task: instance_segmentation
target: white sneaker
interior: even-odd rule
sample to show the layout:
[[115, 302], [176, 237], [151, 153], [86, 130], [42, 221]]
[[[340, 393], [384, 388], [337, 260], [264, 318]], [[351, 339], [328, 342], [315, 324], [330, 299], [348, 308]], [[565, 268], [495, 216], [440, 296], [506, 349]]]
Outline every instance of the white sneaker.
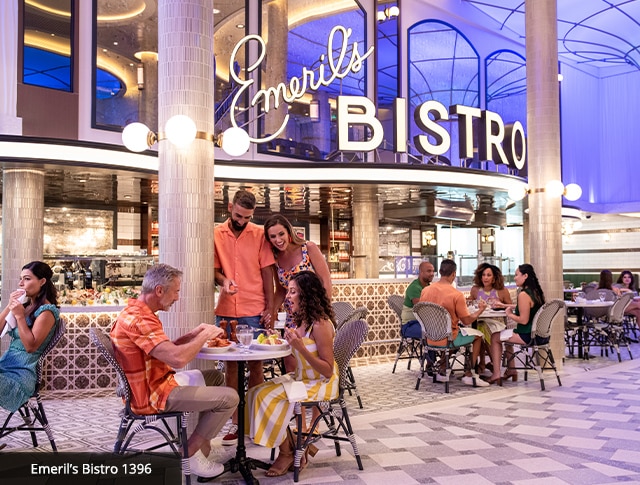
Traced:
[[203, 455], [202, 451], [198, 450], [193, 456], [189, 458], [189, 461], [191, 473], [203, 478], [214, 478], [222, 474], [225, 470], [224, 465], [210, 460]]
[[448, 382], [449, 380], [448, 376], [438, 373], [437, 375], [436, 373], [436, 381], [439, 382]]
[[[472, 386], [477, 387], [486, 387], [490, 385], [489, 383], [479, 378], [475, 378], [471, 376], [465, 376], [461, 379], [463, 384]], [[475, 386], [474, 383], [474, 379], [475, 381]]]

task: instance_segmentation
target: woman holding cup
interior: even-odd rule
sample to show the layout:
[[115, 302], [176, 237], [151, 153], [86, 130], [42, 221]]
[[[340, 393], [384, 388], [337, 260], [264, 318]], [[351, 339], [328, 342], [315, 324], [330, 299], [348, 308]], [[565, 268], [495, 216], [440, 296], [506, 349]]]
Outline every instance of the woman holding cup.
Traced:
[[0, 406], [12, 413], [28, 400], [35, 390], [36, 382], [35, 368], [40, 357], [53, 335], [60, 319], [56, 290], [51, 280], [53, 273], [49, 265], [40, 261], [33, 261], [23, 266], [20, 277], [19, 288], [10, 294], [10, 301], [0, 313], [0, 330], [12, 337], [9, 348], [0, 359]]

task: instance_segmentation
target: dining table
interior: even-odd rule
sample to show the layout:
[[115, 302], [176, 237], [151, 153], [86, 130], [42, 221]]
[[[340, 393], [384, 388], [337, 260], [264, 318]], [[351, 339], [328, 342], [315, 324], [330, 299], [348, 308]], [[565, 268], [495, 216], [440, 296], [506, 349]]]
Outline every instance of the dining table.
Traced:
[[613, 305], [614, 301], [587, 300], [585, 299], [579, 299], [576, 301], [565, 301], [566, 307], [576, 309], [576, 326], [578, 349], [578, 358], [582, 358], [588, 360], [589, 358], [588, 352], [583, 352], [583, 341], [584, 343], [583, 326], [584, 312], [585, 308], [593, 309], [602, 308], [607, 308]]
[[[252, 471], [258, 468], [267, 470], [271, 464], [247, 456], [245, 442], [245, 391], [246, 381], [245, 376], [247, 361], [263, 361], [273, 359], [280, 359], [291, 354], [291, 348], [288, 344], [276, 345], [260, 345], [255, 341], [246, 351], [234, 345], [227, 350], [214, 350], [205, 347], [197, 354], [196, 358], [206, 360], [213, 360], [226, 362], [233, 361], [238, 362], [238, 394], [239, 398], [238, 409], [238, 436], [235, 455], [224, 464], [225, 472], [240, 473], [248, 485], [256, 485], [260, 482], [254, 477]], [[206, 479], [200, 478], [199, 481], [210, 481], [215, 479]]]

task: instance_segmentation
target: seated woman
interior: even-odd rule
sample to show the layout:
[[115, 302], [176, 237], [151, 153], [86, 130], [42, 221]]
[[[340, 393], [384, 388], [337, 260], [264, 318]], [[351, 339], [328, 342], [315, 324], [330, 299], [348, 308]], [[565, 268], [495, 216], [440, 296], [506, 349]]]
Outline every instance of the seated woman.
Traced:
[[[15, 412], [32, 396], [36, 386], [36, 375], [35, 371], [38, 360], [54, 334], [60, 318], [57, 300], [57, 292], [51, 280], [53, 273], [50, 267], [45, 262], [35, 261], [24, 266], [21, 271], [19, 289], [11, 293], [9, 303], [0, 313], [0, 331], [9, 323], [14, 321], [16, 326], [7, 330], [12, 340], [9, 347], [0, 360], [0, 406], [10, 412]], [[26, 303], [21, 303], [26, 296]]]
[[[504, 308], [512, 304], [510, 293], [504, 286], [504, 278], [500, 270], [497, 266], [487, 263], [483, 263], [478, 266], [475, 272], [473, 281], [474, 285], [470, 291], [470, 300], [474, 300], [481, 299], [486, 301], [489, 307], [494, 308]], [[480, 376], [486, 375], [491, 373], [485, 369], [485, 349], [491, 345], [491, 335], [504, 329], [505, 325], [504, 319], [500, 319], [478, 318], [478, 329], [484, 334], [483, 343], [480, 354], [480, 359], [478, 367], [478, 372]], [[492, 361], [492, 366], [500, 365], [501, 363]]]
[[[626, 293], [631, 292], [637, 295], [637, 290], [635, 286], [635, 279], [632, 273], [627, 270], [623, 270], [617, 281], [617, 287], [621, 293]], [[635, 317], [636, 321], [636, 325], [640, 325], [640, 301], [636, 301], [632, 300], [625, 310], [625, 315], [630, 315]]]
[[499, 363], [493, 367], [493, 373], [488, 382], [502, 384], [502, 379], [511, 379], [517, 382], [517, 372], [514, 368], [513, 362], [510, 358], [513, 352], [511, 344], [528, 345], [531, 340], [532, 323], [535, 315], [545, 302], [544, 294], [533, 267], [529, 264], [521, 264], [516, 270], [514, 279], [519, 291], [515, 308], [509, 305], [506, 309], [507, 316], [517, 323], [512, 336], [504, 340], [509, 368], [502, 377], [500, 367], [503, 340], [501, 340], [501, 333], [492, 333], [491, 349], [492, 362]]
[[[328, 400], [337, 397], [339, 389], [338, 369], [334, 359], [333, 348], [334, 333], [333, 314], [329, 300], [320, 278], [315, 273], [308, 271], [301, 271], [292, 276], [288, 286], [287, 297], [291, 310], [295, 327], [285, 329], [285, 338], [290, 344], [297, 362], [294, 380], [304, 382], [309, 400]], [[285, 474], [293, 464], [295, 445], [293, 436], [289, 428], [289, 423], [293, 415], [295, 402], [290, 402], [283, 384], [269, 381], [248, 390], [247, 401], [249, 406], [250, 434], [256, 444], [268, 447], [279, 446], [280, 451], [278, 457], [266, 473], [267, 476], [280, 476]], [[315, 448], [307, 447], [307, 452], [315, 453]], [[301, 466], [306, 466], [306, 452]]]

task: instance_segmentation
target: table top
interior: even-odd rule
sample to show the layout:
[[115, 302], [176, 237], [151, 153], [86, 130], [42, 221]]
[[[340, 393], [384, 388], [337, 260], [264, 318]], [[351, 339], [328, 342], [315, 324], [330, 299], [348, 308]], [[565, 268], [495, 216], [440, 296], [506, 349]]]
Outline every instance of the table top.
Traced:
[[495, 310], [488, 308], [478, 317], [481, 318], [485, 317], [490, 318], [506, 318], [506, 314], [505, 310]]
[[566, 306], [572, 308], [589, 308], [608, 307], [613, 305], [615, 303], [612, 301], [604, 301], [604, 302], [597, 300], [587, 300], [583, 302], [565, 301]]
[[583, 289], [579, 288], [573, 288], [569, 289], [563, 289], [563, 292], [566, 293], [576, 293], [584, 291]]
[[288, 346], [284, 349], [279, 350], [275, 349], [263, 350], [249, 349], [249, 353], [243, 353], [241, 349], [237, 347], [234, 347], [225, 352], [217, 353], [199, 352], [196, 357], [197, 358], [207, 360], [230, 361], [257, 361], [275, 359], [285, 357], [291, 354], [291, 347]]

